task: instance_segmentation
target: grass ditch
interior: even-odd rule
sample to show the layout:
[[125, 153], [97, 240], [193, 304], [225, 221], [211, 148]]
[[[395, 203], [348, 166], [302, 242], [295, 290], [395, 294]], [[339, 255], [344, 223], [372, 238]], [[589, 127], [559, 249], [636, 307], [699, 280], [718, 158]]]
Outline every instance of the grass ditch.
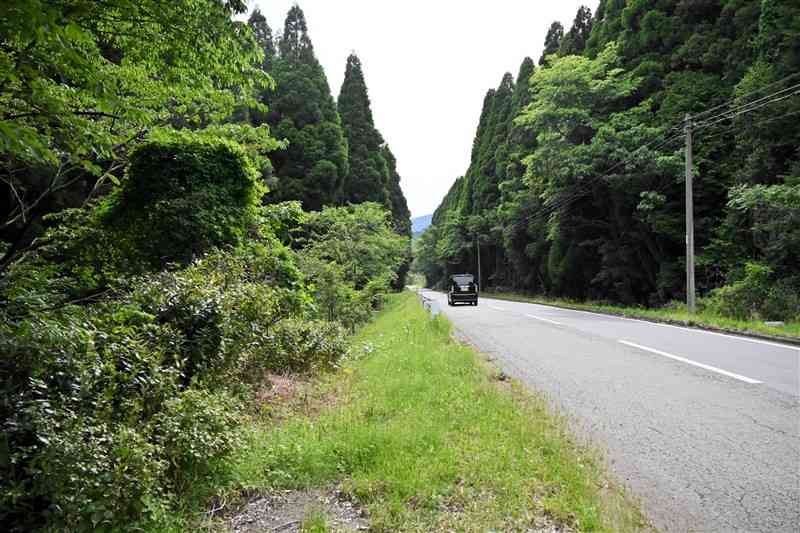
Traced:
[[751, 320], [747, 321], [739, 320], [723, 317], [704, 310], [699, 310], [694, 314], [689, 314], [684, 304], [662, 308], [652, 309], [641, 307], [630, 307], [592, 302], [580, 302], [571, 300], [530, 296], [513, 293], [482, 292], [482, 297], [512, 301], [541, 304], [579, 310], [591, 311], [605, 314], [677, 324], [693, 327], [700, 327], [740, 334], [747, 334], [759, 336], [765, 336], [792, 341], [800, 341], [800, 322], [790, 322], [781, 327], [768, 326], [764, 322]]
[[[648, 528], [637, 506], [609, 480], [595, 454], [577, 445], [560, 418], [551, 414], [544, 398], [524, 392], [517, 384], [497, 380], [493, 371], [474, 350], [451, 339], [449, 323], [441, 315], [431, 321], [410, 291], [391, 298], [383, 312], [354, 337], [351, 355], [323, 387], [336, 392], [336, 400], [309, 415], [300, 413], [277, 424], [256, 424], [249, 432], [248, 445], [234, 466], [234, 484], [247, 493], [310, 488], [340, 483], [341, 490], [368, 511], [372, 531], [524, 531], [558, 525], [565, 531], [633, 531]], [[310, 531], [325, 531], [323, 518], [314, 515], [304, 527]]]

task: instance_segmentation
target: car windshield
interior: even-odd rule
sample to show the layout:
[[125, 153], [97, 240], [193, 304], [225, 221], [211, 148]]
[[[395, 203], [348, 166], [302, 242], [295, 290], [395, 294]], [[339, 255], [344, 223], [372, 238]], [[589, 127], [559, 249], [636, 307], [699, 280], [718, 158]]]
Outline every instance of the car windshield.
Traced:
[[470, 274], [465, 274], [461, 275], [456, 275], [452, 277], [453, 281], [457, 284], [462, 285], [466, 285], [474, 281], [474, 276]]

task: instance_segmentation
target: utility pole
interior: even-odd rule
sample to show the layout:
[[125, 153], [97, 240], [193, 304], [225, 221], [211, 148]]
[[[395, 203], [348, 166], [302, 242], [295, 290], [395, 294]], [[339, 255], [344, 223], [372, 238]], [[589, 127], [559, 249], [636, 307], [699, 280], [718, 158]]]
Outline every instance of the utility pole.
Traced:
[[687, 113], [685, 127], [686, 138], [685, 161], [686, 226], [686, 280], [687, 306], [689, 314], [694, 314], [696, 310], [695, 297], [695, 281], [694, 238], [693, 192], [693, 155], [692, 124], [691, 115]]
[[479, 236], [476, 235], [477, 259], [478, 281], [478, 290], [481, 291], [483, 290], [482, 284], [481, 271], [481, 266], [480, 245]]

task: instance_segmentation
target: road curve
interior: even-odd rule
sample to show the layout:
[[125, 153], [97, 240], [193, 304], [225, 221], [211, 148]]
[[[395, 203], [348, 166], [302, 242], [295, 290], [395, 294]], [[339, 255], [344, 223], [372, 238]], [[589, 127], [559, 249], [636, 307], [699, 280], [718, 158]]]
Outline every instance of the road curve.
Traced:
[[649, 518], [661, 531], [744, 532], [800, 532], [800, 349], [789, 345], [532, 304], [481, 298], [479, 307], [448, 307], [444, 294], [427, 291], [426, 296], [435, 300], [464, 338], [491, 357], [502, 370], [544, 394], [569, 418], [576, 432], [604, 451], [613, 475], [640, 499]]

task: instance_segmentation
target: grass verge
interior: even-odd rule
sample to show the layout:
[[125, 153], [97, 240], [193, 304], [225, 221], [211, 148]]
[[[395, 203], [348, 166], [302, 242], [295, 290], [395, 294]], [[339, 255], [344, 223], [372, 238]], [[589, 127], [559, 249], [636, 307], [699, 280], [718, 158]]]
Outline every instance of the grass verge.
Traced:
[[338, 399], [316, 414], [288, 419], [277, 426], [256, 426], [249, 435], [249, 445], [235, 466], [235, 483], [245, 491], [262, 491], [316, 487], [341, 481], [343, 490], [368, 510], [373, 531], [523, 531], [554, 524], [581, 531], [629, 531], [643, 528], [645, 523], [639, 511], [608, 479], [594, 454], [576, 445], [562, 420], [550, 414], [546, 402], [513, 384], [498, 381], [473, 349], [451, 340], [449, 323], [441, 316], [431, 321], [412, 293], [407, 292], [392, 298], [383, 312], [354, 338], [352, 356], [327, 384], [338, 392]]
[[629, 307], [591, 302], [581, 302], [563, 299], [549, 298], [523, 295], [512, 293], [505, 293], [483, 292], [482, 296], [489, 298], [549, 305], [573, 309], [590, 311], [620, 316], [702, 327], [737, 333], [763, 335], [795, 341], [800, 341], [800, 322], [787, 323], [784, 327], [767, 326], [764, 322], [756, 321], [742, 321], [719, 316], [702, 310], [693, 315], [689, 314], [684, 305], [654, 309], [639, 307]]

